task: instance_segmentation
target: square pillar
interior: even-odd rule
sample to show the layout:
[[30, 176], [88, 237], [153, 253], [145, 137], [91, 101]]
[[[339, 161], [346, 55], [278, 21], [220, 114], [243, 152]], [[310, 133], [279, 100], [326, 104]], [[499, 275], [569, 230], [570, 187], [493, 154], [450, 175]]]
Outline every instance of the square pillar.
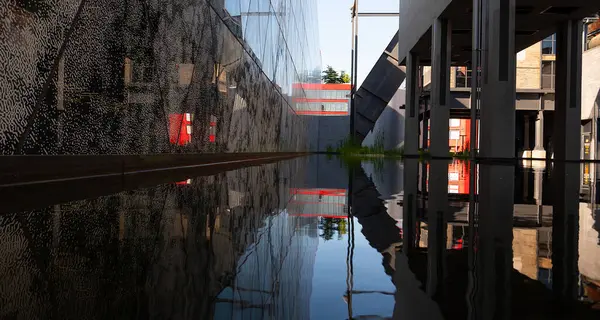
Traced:
[[404, 155], [409, 156], [418, 156], [419, 136], [419, 81], [418, 77], [419, 73], [419, 61], [418, 57], [415, 53], [411, 52], [407, 55], [406, 64], [406, 100], [404, 146]]
[[579, 160], [581, 149], [581, 103], [582, 35], [583, 25], [581, 20], [568, 20], [559, 25], [557, 29], [556, 46], [557, 44], [556, 67], [555, 108], [555, 126], [552, 139], [553, 143], [554, 159], [559, 160]]
[[516, 80], [515, 27], [515, 0], [490, 0], [483, 2], [482, 19], [483, 28], [482, 45], [483, 49], [482, 58], [480, 141], [480, 157], [506, 159], [515, 157], [515, 116]]
[[[515, 110], [516, 88], [515, 21], [515, 0], [483, 0], [482, 15], [483, 34], [482, 39], [482, 59], [480, 141], [480, 156], [485, 158], [506, 159], [514, 159], [516, 155], [515, 145], [516, 117]], [[514, 185], [515, 169], [512, 163], [508, 164], [480, 164], [479, 205], [479, 234], [479, 248], [477, 287], [481, 292], [486, 292], [478, 300], [482, 319], [511, 319], [511, 272], [513, 268], [513, 256], [512, 251], [514, 204]]]
[[449, 122], [450, 80], [451, 46], [451, 27], [448, 20], [437, 18], [433, 24], [431, 86], [431, 105], [430, 120], [431, 126], [430, 135], [430, 153], [432, 157], [449, 157]]

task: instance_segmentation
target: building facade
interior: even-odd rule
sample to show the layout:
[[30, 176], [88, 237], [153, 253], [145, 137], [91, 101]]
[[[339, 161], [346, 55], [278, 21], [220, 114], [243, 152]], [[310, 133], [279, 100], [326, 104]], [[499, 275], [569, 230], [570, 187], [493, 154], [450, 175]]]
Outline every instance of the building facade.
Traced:
[[307, 122], [294, 111], [293, 99], [306, 97], [303, 88], [294, 91], [293, 83], [320, 82], [320, 61], [315, 0], [302, 1], [180, 0], [145, 1], [101, 0], [92, 2], [59, 2], [19, 1], [0, 8], [6, 22], [0, 30], [0, 52], [8, 53], [1, 56], [0, 85], [3, 89], [0, 101], [0, 154], [138, 154], [163, 153], [305, 151], [308, 147], [306, 138]]
[[349, 97], [351, 85], [347, 83], [335, 84], [305, 83], [307, 84], [294, 84], [297, 89], [302, 87], [305, 93], [305, 97], [294, 98], [296, 113], [307, 122], [309, 130], [308, 139], [310, 142], [309, 150], [321, 152], [336, 148], [344, 142], [349, 136], [350, 121], [349, 112]]

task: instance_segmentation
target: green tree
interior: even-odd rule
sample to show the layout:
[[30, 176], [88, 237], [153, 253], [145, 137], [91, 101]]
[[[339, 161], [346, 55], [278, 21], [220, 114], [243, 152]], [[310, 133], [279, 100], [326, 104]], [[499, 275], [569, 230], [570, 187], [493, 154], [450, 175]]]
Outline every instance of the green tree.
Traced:
[[324, 82], [328, 84], [345, 83], [349, 83], [350, 81], [350, 77], [344, 70], [339, 73], [332, 67], [328, 65], [326, 69], [322, 71], [322, 78]]
[[328, 84], [335, 83], [339, 83], [339, 77], [340, 77], [337, 71], [332, 67], [328, 65], [326, 69], [321, 73], [323, 73], [322, 78], [324, 82]]
[[334, 236], [337, 232], [337, 239], [341, 240], [343, 235], [347, 234], [347, 228], [346, 219], [336, 218], [329, 218], [321, 217], [319, 223], [319, 228], [322, 232], [321, 237], [326, 241], [332, 240]]
[[339, 78], [339, 82], [337, 83], [349, 83], [350, 81], [350, 77], [345, 71], [341, 71], [340, 74]]

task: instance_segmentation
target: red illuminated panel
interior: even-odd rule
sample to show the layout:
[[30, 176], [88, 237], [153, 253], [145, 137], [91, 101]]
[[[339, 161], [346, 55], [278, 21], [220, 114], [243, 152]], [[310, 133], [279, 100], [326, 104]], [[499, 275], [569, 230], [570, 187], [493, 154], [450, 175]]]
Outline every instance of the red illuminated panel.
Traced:
[[192, 135], [192, 117], [190, 113], [184, 113], [182, 114], [169, 114], [169, 140], [171, 144], [184, 145], [191, 143]]

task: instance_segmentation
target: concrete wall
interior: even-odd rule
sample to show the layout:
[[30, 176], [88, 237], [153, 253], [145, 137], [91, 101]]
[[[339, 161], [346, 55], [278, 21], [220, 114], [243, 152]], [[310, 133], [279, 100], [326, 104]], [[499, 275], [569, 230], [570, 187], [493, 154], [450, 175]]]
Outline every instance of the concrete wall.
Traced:
[[405, 104], [405, 97], [406, 93], [404, 89], [400, 87], [394, 95], [386, 107], [377, 120], [372, 131], [369, 132], [362, 144], [364, 146], [373, 146], [381, 141], [386, 150], [403, 147], [404, 143], [404, 130], [405, 110], [399, 107]]
[[[69, 1], [20, 1], [0, 8], [0, 14], [4, 19], [4, 26], [0, 30], [0, 64], [6, 67], [0, 68], [0, 154], [129, 154], [306, 150], [306, 126], [293, 109], [293, 98], [303, 98], [303, 90], [292, 90], [292, 84], [319, 81], [312, 73], [321, 71], [317, 37], [298, 34], [297, 29], [312, 35], [318, 28], [316, 17], [316, 0], [268, 2], [243, 8], [240, 1], [209, 0], [205, 1], [168, 0], [161, 3], [118, 0]], [[170, 143], [169, 132], [182, 123], [171, 123], [171, 115], [190, 113], [192, 140], [180, 145]], [[247, 15], [247, 11], [272, 13], [265, 15]], [[274, 20], [277, 12], [286, 12], [283, 19]], [[289, 46], [282, 46], [286, 39]]]
[[301, 116], [308, 125], [308, 139], [310, 146], [310, 151], [313, 152], [317, 151], [322, 152], [327, 151], [328, 147], [330, 147], [334, 149], [342, 144], [349, 136], [350, 120], [350, 116]]
[[517, 89], [539, 89], [541, 85], [541, 42], [539, 42], [517, 53], [517, 60], [516, 85]]

